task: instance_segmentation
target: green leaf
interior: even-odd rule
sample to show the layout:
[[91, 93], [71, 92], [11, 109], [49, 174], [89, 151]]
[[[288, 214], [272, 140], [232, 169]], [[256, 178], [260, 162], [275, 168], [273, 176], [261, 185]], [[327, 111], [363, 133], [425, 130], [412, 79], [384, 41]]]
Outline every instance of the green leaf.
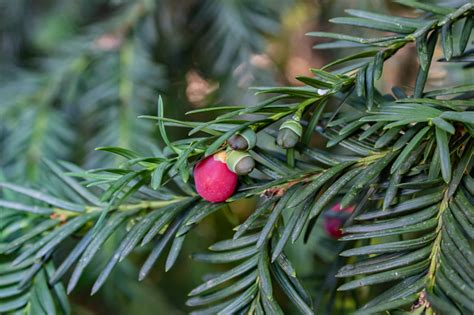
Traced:
[[273, 263], [280, 255], [283, 251], [284, 247], [289, 239], [297, 223], [297, 221], [300, 217], [301, 213], [305, 210], [304, 204], [301, 204], [295, 208], [291, 214], [290, 218], [284, 227], [282, 232], [276, 244], [272, 250], [271, 262]]
[[155, 221], [153, 225], [147, 232], [143, 238], [141, 243], [141, 247], [147, 244], [153, 240], [157, 234], [161, 233], [163, 228], [173, 220], [181, 209], [176, 209], [166, 207], [168, 208], [166, 212], [156, 221]]
[[241, 275], [249, 270], [253, 268], [257, 265], [259, 258], [258, 256], [254, 256], [247, 260], [243, 263], [210, 279], [204, 283], [200, 285], [194, 289], [189, 293], [189, 296], [195, 296], [207, 291], [219, 285], [237, 277]]
[[165, 272], [167, 272], [172, 268], [175, 263], [182, 248], [186, 235], [187, 234], [185, 234], [177, 236], [176, 234], [168, 254], [165, 265]]
[[159, 239], [153, 248], [151, 252], [145, 261], [139, 273], [139, 281], [142, 281], [150, 271], [160, 256], [165, 247], [176, 233], [176, 232], [182, 223], [185, 217], [182, 215], [176, 219], [165, 232], [164, 236]]
[[441, 287], [448, 297], [459, 304], [468, 309], [470, 313], [474, 312], [474, 304], [472, 301], [471, 297], [466, 297], [463, 293], [463, 291], [459, 289], [455, 286], [446, 278], [442, 272], [437, 272], [436, 277], [437, 275], [437, 285]]
[[33, 213], [33, 214], [48, 215], [53, 213], [53, 209], [51, 208], [42, 207], [34, 205], [29, 205], [23, 204], [16, 202], [5, 200], [0, 199], [0, 207], [4, 207], [5, 208], [14, 210], [19, 211]]
[[439, 153], [441, 169], [441, 171], [443, 178], [446, 183], [449, 183], [451, 179], [451, 163], [449, 147], [449, 142], [447, 134], [445, 131], [439, 128], [436, 128], [436, 133], [437, 149]]
[[430, 233], [426, 235], [419, 238], [388, 243], [384, 243], [359, 247], [352, 248], [344, 251], [340, 253], [341, 256], [348, 257], [353, 256], [368, 255], [390, 253], [407, 251], [412, 249], [416, 249], [423, 246], [431, 243], [436, 237], [436, 233]]
[[95, 255], [102, 245], [115, 231], [123, 222], [126, 218], [134, 213], [138, 212], [138, 210], [128, 212], [119, 214], [110, 219], [100, 231], [98, 231], [93, 239], [87, 247], [81, 257], [72, 274], [67, 287], [67, 292], [70, 293], [74, 288], [77, 284], [79, 279], [83, 272], [86, 266], [91, 262]]
[[188, 115], [200, 113], [204, 113], [218, 111], [223, 111], [238, 110], [242, 110], [246, 108], [245, 106], [236, 106], [230, 105], [232, 106], [213, 106], [202, 108], [200, 108], [188, 111], [184, 114]]
[[273, 299], [273, 291], [270, 273], [269, 266], [269, 260], [268, 253], [266, 249], [263, 249], [259, 260], [258, 267], [258, 275], [259, 283], [261, 290], [265, 296], [269, 299]]
[[[164, 121], [159, 119], [157, 122], [158, 127], [162, 138], [165, 143], [170, 149], [176, 153], [178, 152], [176, 148], [172, 145], [167, 135], [164, 123]], [[164, 108], [163, 101], [161, 95], [158, 97], [157, 108], [157, 114], [158, 118], [160, 118], [164, 117]]]
[[[65, 289], [62, 283], [58, 283], [53, 286], [53, 290], [55, 294], [55, 298], [57, 301], [64, 315], [70, 315], [71, 313], [71, 309]], [[54, 267], [52, 262], [48, 262], [50, 263], [47, 263], [45, 268], [47, 276], [50, 280], [54, 270], [55, 272]]]
[[462, 315], [459, 311], [449, 300], [443, 299], [437, 296], [433, 293], [428, 291], [426, 296], [427, 300], [435, 310], [441, 314], [445, 314]]
[[191, 225], [195, 224], [199, 222], [206, 217], [222, 208], [224, 204], [207, 203], [205, 204], [199, 204], [199, 206], [197, 206], [197, 211], [192, 213], [192, 216], [189, 217], [186, 222], [186, 225]]
[[424, 3], [413, 0], [396, 0], [394, 1], [403, 5], [419, 9], [436, 14], [441, 15], [445, 15], [449, 14], [454, 11], [450, 8], [445, 7], [436, 5], [432, 3]]
[[300, 185], [295, 185], [289, 189], [286, 193], [279, 201], [273, 209], [264, 226], [260, 234], [260, 236], [255, 247], [259, 248], [263, 246], [272, 232], [278, 219], [279, 219], [280, 215], [287, 205], [288, 201], [296, 194], [296, 188]]
[[350, 123], [345, 126], [339, 131], [338, 136], [334, 137], [329, 141], [327, 142], [326, 147], [331, 147], [339, 143], [343, 140], [350, 136], [351, 134], [360, 130], [360, 127], [366, 124], [366, 122], [356, 120]]
[[424, 287], [426, 283], [426, 278], [418, 276], [413, 276], [401, 281], [396, 285], [385, 291], [370, 301], [356, 312], [355, 314], [368, 314], [377, 313], [391, 309], [396, 308], [401, 305], [405, 305], [410, 299], [405, 299], [408, 297], [420, 292]]
[[328, 188], [324, 192], [320, 197], [315, 200], [310, 209], [310, 213], [309, 218], [313, 218], [319, 215], [319, 214], [331, 201], [353, 178], [359, 174], [363, 170], [360, 168], [356, 168], [345, 173]]
[[0, 302], [0, 312], [5, 313], [16, 310], [24, 306], [28, 303], [29, 299], [29, 294], [24, 294], [26, 295], [21, 295], [12, 299], [8, 299], [2, 300]]
[[366, 92], [367, 104], [367, 108], [370, 112], [374, 104], [374, 95], [375, 91], [374, 82], [374, 71], [375, 67], [374, 62], [370, 62], [367, 67], [366, 69], [365, 76], [365, 83], [366, 87], [365, 88]]
[[327, 99], [323, 99], [319, 104], [318, 103], [312, 113], [311, 118], [307, 126], [304, 131], [301, 142], [303, 145], [308, 146], [311, 140], [314, 131], [321, 115], [324, 110], [327, 103]]
[[453, 120], [463, 122], [469, 124], [474, 124], [474, 112], [458, 112], [446, 111], [448, 112], [443, 112], [440, 116], [440, 118], [451, 120]]
[[441, 263], [447, 264], [461, 276], [465, 281], [469, 283], [473, 281], [472, 275], [466, 271], [471, 269], [467, 261], [457, 249], [456, 247], [450, 239], [448, 235], [444, 235], [442, 242], [442, 248]]
[[263, 314], [271, 314], [280, 315], [284, 315], [284, 313], [281, 309], [277, 302], [273, 299], [270, 299], [268, 298], [264, 295], [262, 295], [262, 302], [265, 313]]
[[3, 275], [0, 276], [0, 285], [3, 286], [19, 283], [25, 276], [28, 272], [28, 270], [21, 270], [16, 272], [10, 273]]
[[376, 306], [361, 310], [361, 312], [355, 312], [354, 314], [360, 315], [365, 314], [378, 314], [381, 312], [393, 309], [398, 309], [402, 307], [403, 306], [413, 305], [419, 298], [419, 296], [418, 291], [417, 293], [400, 297], [395, 300], [385, 301]]
[[49, 282], [52, 285], [56, 285], [61, 278], [77, 260], [87, 247], [92, 240], [94, 230], [90, 229], [79, 242], [74, 248], [62, 262], [58, 268], [50, 275]]
[[352, 290], [359, 287], [388, 282], [394, 280], [407, 278], [407, 277], [421, 273], [429, 266], [429, 260], [424, 260], [412, 265], [405, 267], [400, 268], [393, 270], [387, 271], [372, 275], [359, 279], [348, 282], [338, 288], [338, 291], [343, 291]]
[[450, 206], [450, 210], [453, 215], [456, 219], [456, 220], [462, 228], [466, 234], [469, 239], [472, 240], [474, 239], [474, 228], [473, 230], [472, 225], [469, 221], [469, 220], [464, 214], [455, 204], [451, 204]]
[[313, 46], [313, 49], [320, 49], [318, 50], [327, 49], [338, 49], [355, 48], [366, 47], [366, 45], [364, 44], [355, 43], [347, 41], [334, 41], [332, 42], [326, 42], [317, 44]]
[[332, 23], [348, 25], [356, 26], [378, 30], [383, 31], [392, 32], [402, 34], [408, 34], [416, 30], [416, 28], [409, 26], [398, 24], [393, 24], [388, 22], [382, 21], [375, 21], [362, 18], [342, 17], [338, 18], [333, 18], [328, 21], [332, 22]]
[[306, 304], [302, 297], [298, 293], [293, 286], [281, 269], [277, 266], [272, 265], [271, 269], [281, 287], [284, 292], [297, 307], [301, 313], [309, 315], [314, 313], [310, 305]]
[[82, 212], [85, 206], [72, 203], [65, 201], [44, 193], [31, 189], [22, 187], [14, 184], [8, 183], [0, 183], [0, 188], [8, 189], [16, 192], [30, 197], [37, 200], [43, 201], [51, 205], [67, 210], [77, 212]]
[[406, 160], [410, 154], [419, 144], [423, 139], [423, 137], [427, 134], [431, 127], [427, 126], [426, 126], [417, 133], [410, 141], [405, 147], [394, 162], [392, 166], [390, 171], [391, 173], [392, 174], [400, 168], [400, 167]]
[[319, 37], [330, 38], [334, 39], [341, 40], [363, 44], [372, 44], [383, 43], [383, 42], [395, 40], [403, 38], [403, 36], [395, 35], [397, 36], [388, 36], [384, 37], [374, 38], [367, 39], [349, 35], [330, 32], [310, 32], [305, 34], [308, 36]]
[[386, 191], [385, 194], [383, 202], [382, 210], [386, 210], [391, 204], [397, 195], [399, 182], [401, 181], [402, 175], [399, 168], [391, 177]]
[[[98, 213], [89, 213], [72, 219], [63, 225], [57, 228], [53, 231], [51, 233], [47, 234], [37, 242], [36, 241], [35, 246], [30, 247], [19, 255], [15, 259], [12, 264], [14, 265], [18, 264], [22, 262], [33, 254], [39, 251], [44, 255], [55, 248], [60, 242], [75, 232], [79, 229], [91, 219], [98, 215]], [[40, 256], [38, 255], [35, 257], [40, 258]]]
[[440, 265], [440, 267], [438, 271], [442, 273], [451, 284], [455, 285], [455, 287], [459, 288], [463, 291], [460, 295], [466, 295], [467, 297], [472, 296], [474, 295], [474, 289], [473, 289], [467, 285], [464, 281], [454, 270], [449, 267], [449, 265], [443, 264], [444, 265]]
[[427, 34], [425, 31], [422, 35], [416, 38], [416, 45], [418, 56], [420, 66], [423, 71], [426, 71], [429, 66], [431, 62], [428, 55]]
[[366, 139], [381, 129], [385, 124], [384, 122], [378, 122], [372, 125], [359, 135], [358, 140], [361, 141]]
[[437, 226], [437, 218], [432, 218], [422, 222], [395, 228], [378, 231], [371, 232], [350, 234], [343, 236], [340, 240], [344, 241], [353, 240], [368, 239], [378, 237], [383, 237], [393, 235], [397, 235], [404, 234], [412, 232], [419, 232], [432, 229]]
[[204, 253], [192, 254], [192, 258], [199, 261], [214, 263], [223, 263], [236, 261], [244, 259], [254, 255], [259, 250], [254, 246], [244, 248], [220, 253]]
[[371, 181], [377, 177], [396, 155], [396, 152], [389, 152], [382, 157], [371, 165], [366, 167], [356, 178], [356, 182], [343, 197], [340, 203], [342, 208], [344, 208], [350, 205], [358, 195]]
[[[329, 89], [333, 88], [333, 84], [314, 78], [301, 76], [297, 76], [296, 78], [297, 80], [302, 82], [309, 86], [320, 89]], [[318, 96], [319, 94], [316, 90], [313, 96]], [[311, 101], [311, 98], [306, 99]]]
[[[188, 134], [191, 135], [198, 132], [203, 130], [208, 127], [212, 127], [212, 125], [216, 125], [217, 123], [222, 122], [229, 118], [244, 114], [257, 112], [262, 109], [267, 107], [268, 105], [272, 104], [286, 97], [280, 95], [266, 100], [255, 106], [241, 108], [237, 107], [237, 110], [232, 111], [219, 116], [215, 119], [207, 122], [201, 123], [194, 127]], [[235, 108], [234, 106], [230, 108]]]
[[415, 126], [406, 131], [405, 132], [393, 145], [393, 149], [395, 150], [399, 150], [400, 149], [411, 140], [420, 129], [421, 127], [421, 123], [419, 126]]
[[353, 264], [349, 264], [340, 269], [336, 275], [336, 277], [349, 277], [357, 275], [375, 273], [382, 271], [389, 270], [404, 266], [409, 266], [416, 262], [417, 262], [428, 257], [431, 252], [431, 246], [427, 246], [425, 247], [404, 255], [398, 255], [394, 256], [388, 255], [383, 259], [379, 256]]
[[258, 240], [260, 233], [250, 235], [241, 237], [241, 238], [227, 240], [221, 241], [210, 246], [209, 249], [213, 251], [224, 251], [241, 248], [255, 243]]
[[399, 135], [400, 131], [403, 128], [399, 127], [394, 127], [396, 128], [391, 128], [380, 137], [376, 142], [374, 146], [376, 148], [380, 148], [384, 147], [396, 137]]
[[441, 29], [442, 32], [441, 35], [443, 52], [446, 59], [448, 61], [450, 60], [453, 54], [453, 45], [452, 30], [451, 23], [449, 22], [445, 24], [444, 24]]
[[470, 141], [465, 147], [461, 158], [456, 167], [454, 171], [453, 177], [450, 184], [448, 188], [448, 197], [453, 196], [457, 189], [463, 177], [465, 172], [468, 173], [468, 169], [470, 168], [472, 156], [474, 155], [472, 141]]
[[151, 174], [151, 187], [156, 190], [161, 186], [164, 175], [170, 166], [171, 165], [165, 162], [161, 162], [155, 169]]
[[434, 97], [438, 96], [456, 94], [469, 92], [474, 90], [474, 84], [464, 84], [466, 85], [461, 85], [453, 87], [444, 88], [439, 90], [435, 90], [427, 92], [423, 95], [426, 97]]
[[123, 189], [132, 181], [139, 176], [146, 172], [142, 170], [142, 171], [135, 172], [131, 172], [122, 176], [117, 180], [113, 182], [111, 186], [105, 191], [101, 197], [101, 201], [106, 201], [112, 198], [113, 196], [118, 194]]
[[462, 29], [460, 38], [459, 39], [459, 48], [460, 54], [463, 54], [467, 46], [474, 24], [474, 17], [470, 16], [471, 17], [467, 16], [465, 19]]
[[434, 30], [429, 36], [427, 40], [426, 57], [423, 57], [428, 61], [419, 68], [415, 84], [415, 89], [413, 95], [414, 98], [420, 98], [423, 96], [423, 92], [428, 75], [429, 69], [436, 45], [438, 34], [437, 30]]
[[423, 25], [423, 23], [416, 19], [400, 17], [395, 17], [367, 11], [360, 10], [346, 9], [345, 12], [352, 16], [354, 16], [371, 20], [393, 24], [395, 26], [400, 27], [404, 27], [402, 26], [413, 28], [417, 28]]
[[240, 237], [255, 223], [257, 219], [263, 215], [269, 208], [272, 202], [274, 202], [274, 199], [270, 199], [267, 201], [262, 203], [245, 221], [240, 225], [236, 228], [236, 233], [235, 233], [233, 238], [236, 239]]
[[219, 315], [233, 314], [234, 313], [245, 306], [250, 303], [251, 300], [255, 297], [257, 290], [257, 285], [255, 284], [248, 289], [238, 297], [231, 302], [233, 303], [231, 303], [217, 313]]
[[393, 219], [381, 220], [370, 224], [352, 225], [343, 229], [346, 233], [364, 233], [378, 231], [382, 231], [402, 227], [421, 222], [427, 220], [431, 218], [438, 213], [438, 206], [432, 206], [421, 211], [415, 212], [415, 213], [399, 217]]
[[186, 305], [191, 306], [197, 306], [210, 304], [215, 302], [226, 298], [240, 291], [249, 287], [253, 282], [254, 284], [258, 272], [254, 271], [244, 277], [231, 285], [223, 289], [217, 291], [213, 293], [202, 296], [196, 296], [191, 298], [186, 301]]
[[[93, 194], [78, 183], [77, 181], [70, 177], [65, 175], [63, 171], [60, 168], [50, 161], [44, 159], [44, 162], [53, 173], [66, 184], [66, 185], [72, 189], [86, 200], [97, 206], [101, 205], [99, 199]], [[102, 148], [103, 150], [107, 148]]]
[[366, 92], [365, 80], [367, 68], [367, 66], [363, 66], [358, 72], [356, 78], [356, 94], [360, 97], [362, 97]]
[[368, 51], [364, 51], [341, 58], [334, 61], [330, 63], [325, 65], [322, 69], [326, 69], [339, 64], [350, 61], [358, 59], [372, 57], [376, 55], [379, 51], [380, 50], [366, 50]]
[[428, 178], [428, 180], [434, 180], [438, 178], [440, 171], [440, 161], [439, 150], [435, 149], [435, 150], [433, 154], [429, 169]]
[[443, 119], [439, 117], [437, 117], [431, 120], [436, 126], [437, 127], [451, 134], [453, 134], [455, 133], [455, 129], [451, 124], [447, 122]]
[[35, 279], [35, 290], [38, 297], [41, 305], [44, 310], [47, 314], [56, 315], [56, 309], [55, 305], [50, 289], [47, 284], [44, 272], [42, 269], [38, 274]]
[[140, 156], [139, 154], [131, 150], [125, 148], [117, 147], [99, 147], [94, 150], [110, 152], [120, 156], [124, 157], [129, 160], [139, 158]]
[[360, 215], [354, 218], [359, 221], [364, 220], [378, 219], [386, 217], [397, 216], [403, 213], [410, 212], [414, 210], [424, 208], [432, 205], [439, 202], [443, 198], [444, 192], [443, 190], [438, 190], [438, 191], [428, 194], [413, 198], [399, 203], [394, 207], [390, 209], [385, 210], [368, 212]]
[[10, 242], [6, 248], [5, 247], [5, 252], [7, 253], [17, 248], [28, 241], [57, 225], [59, 222], [59, 220], [45, 220], [29, 230], [19, 237]]
[[19, 294], [24, 291], [16, 286], [6, 286], [8, 287], [4, 287], [0, 288], [0, 297], [1, 299], [5, 299]]
[[385, 59], [385, 55], [384, 51], [379, 51], [376, 56], [374, 61], [373, 74], [374, 80], [376, 80], [380, 79], [381, 76], [383, 71], [383, 67]]
[[299, 192], [295, 193], [295, 197], [291, 199], [288, 203], [287, 208], [293, 208], [312, 196], [318, 189], [324, 185], [327, 181], [336, 176], [346, 168], [355, 163], [349, 160], [348, 162], [343, 162], [325, 171], [319, 175], [312, 181], [308, 184]]
[[454, 243], [462, 254], [468, 261], [470, 265], [474, 265], [474, 253], [470, 250], [470, 246], [468, 240], [460, 232], [456, 227], [456, 223], [454, 218], [450, 212], [445, 210], [443, 218], [445, 220], [446, 224], [443, 225], [443, 229], [449, 234], [449, 236]]
[[[136, 247], [139, 242], [147, 232], [149, 232], [152, 227], [158, 220], [164, 216], [163, 214], [172, 209], [171, 207], [163, 207], [163, 208], [155, 210], [151, 212], [145, 216], [131, 228], [127, 235], [124, 239], [119, 247], [121, 248], [120, 252], [115, 252], [119, 257], [119, 261], [121, 261]], [[166, 223], [170, 221], [167, 220], [162, 220]]]

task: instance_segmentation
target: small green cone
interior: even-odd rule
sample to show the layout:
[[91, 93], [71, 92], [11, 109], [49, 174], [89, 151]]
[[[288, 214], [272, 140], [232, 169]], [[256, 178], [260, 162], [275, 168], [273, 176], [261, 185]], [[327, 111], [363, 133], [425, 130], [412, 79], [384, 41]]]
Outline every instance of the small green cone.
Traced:
[[229, 138], [228, 142], [229, 146], [234, 150], [238, 150], [245, 151], [252, 149], [255, 146], [256, 142], [256, 135], [254, 131], [252, 129], [248, 128], [243, 131], [236, 134]]
[[233, 150], [228, 152], [226, 162], [229, 169], [233, 172], [239, 175], [247, 175], [253, 170], [255, 166], [255, 162], [253, 158], [246, 152]]
[[300, 123], [294, 120], [288, 120], [283, 123], [280, 128], [277, 138], [277, 144], [281, 147], [285, 149], [289, 149], [295, 147], [299, 141], [302, 134], [302, 127]]

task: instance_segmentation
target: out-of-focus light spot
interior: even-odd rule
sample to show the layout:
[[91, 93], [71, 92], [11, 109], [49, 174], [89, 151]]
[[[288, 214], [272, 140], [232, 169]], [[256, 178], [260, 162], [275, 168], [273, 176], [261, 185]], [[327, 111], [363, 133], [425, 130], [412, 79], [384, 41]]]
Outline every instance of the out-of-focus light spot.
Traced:
[[287, 79], [291, 84], [298, 85], [303, 85], [303, 83], [295, 79], [295, 77], [308, 72], [308, 70], [311, 66], [307, 59], [297, 56], [292, 56], [288, 61], [285, 74]]
[[123, 39], [121, 35], [113, 34], [104, 34], [96, 39], [93, 44], [95, 48], [100, 50], [107, 51], [114, 50], [120, 47], [123, 41]]
[[193, 105], [197, 107], [201, 107], [205, 105], [204, 101], [207, 95], [208, 95], [214, 91], [219, 87], [219, 83], [211, 83], [206, 80], [202, 77], [194, 70], [189, 70], [186, 75], [186, 81], [187, 85], [186, 90], [186, 95], [189, 102]]
[[270, 68], [271, 67], [273, 63], [272, 61], [267, 54], [255, 54], [251, 56], [250, 61], [251, 64], [256, 67], [262, 69]]

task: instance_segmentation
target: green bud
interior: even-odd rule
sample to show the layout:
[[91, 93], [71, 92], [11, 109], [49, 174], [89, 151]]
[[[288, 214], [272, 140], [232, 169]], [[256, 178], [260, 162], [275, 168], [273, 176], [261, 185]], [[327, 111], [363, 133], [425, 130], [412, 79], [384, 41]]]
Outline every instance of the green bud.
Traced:
[[236, 134], [229, 138], [228, 143], [230, 147], [234, 150], [239, 150], [246, 151], [251, 149], [255, 146], [257, 138], [255, 133], [252, 129], [248, 128], [243, 131]]
[[283, 148], [287, 149], [295, 147], [299, 141], [303, 131], [302, 127], [300, 123], [294, 120], [288, 120], [283, 123], [280, 128], [277, 138], [277, 144]]
[[240, 151], [233, 150], [227, 153], [226, 162], [229, 169], [233, 172], [239, 175], [246, 175], [250, 173], [254, 169], [255, 165], [255, 161], [248, 153]]

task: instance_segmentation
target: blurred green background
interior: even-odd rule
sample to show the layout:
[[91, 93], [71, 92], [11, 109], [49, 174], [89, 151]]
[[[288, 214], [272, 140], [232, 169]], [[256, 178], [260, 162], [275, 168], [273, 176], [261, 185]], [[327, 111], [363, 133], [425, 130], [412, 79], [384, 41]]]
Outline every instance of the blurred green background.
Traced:
[[[148, 121], [136, 119], [141, 114], [155, 114], [157, 97], [160, 93], [165, 99], [167, 116], [183, 119], [187, 110], [218, 104], [233, 105], [253, 105], [257, 100], [249, 86], [297, 85], [296, 75], [310, 75], [309, 68], [316, 68], [349, 51], [313, 50], [313, 46], [324, 41], [304, 36], [309, 31], [343, 31], [344, 27], [337, 27], [326, 22], [332, 17], [344, 15], [344, 9], [355, 8], [411, 16], [412, 12], [388, 1], [374, 0], [268, 0], [187, 0], [167, 1], [151, 0], [131, 1], [109, 0], [0, 0], [0, 177], [15, 182], [39, 182], [49, 175], [43, 169], [41, 159], [66, 160], [87, 168], [107, 167], [117, 163], [109, 154], [93, 151], [98, 146], [122, 146], [148, 154], [159, 152], [160, 140], [156, 127]], [[216, 271], [209, 266], [191, 261], [187, 256], [192, 252], [205, 250], [213, 242], [230, 236], [233, 222], [243, 219], [252, 208], [252, 200], [245, 204], [234, 204], [231, 213], [222, 213], [208, 219], [193, 231], [175, 268], [166, 274], [159, 266], [143, 283], [138, 283], [136, 267], [146, 253], [136, 253], [133, 258], [120, 264], [100, 293], [91, 298], [88, 292], [96, 271], [92, 267], [72, 297], [74, 314], [180, 314], [188, 312], [184, 304], [187, 291], [199, 284], [204, 273]], [[305, 278], [309, 287], [317, 291], [318, 282], [331, 267], [330, 263], [338, 247], [317, 233], [308, 245], [298, 244], [290, 250], [297, 269]], [[417, 61], [414, 55], [414, 46], [408, 46], [386, 64], [383, 78], [376, 84], [387, 93], [392, 85], [399, 85], [409, 90], [414, 81]], [[439, 85], [441, 80], [462, 81], [436, 63], [432, 67], [429, 83], [431, 87]], [[184, 130], [170, 129], [169, 133], [175, 139], [187, 136]], [[212, 118], [203, 113], [185, 119], [207, 120]], [[319, 274], [313, 268], [315, 261], [323, 266]], [[105, 257], [109, 257], [111, 249], [106, 246], [102, 251]], [[100, 256], [95, 263], [102, 264]]]

